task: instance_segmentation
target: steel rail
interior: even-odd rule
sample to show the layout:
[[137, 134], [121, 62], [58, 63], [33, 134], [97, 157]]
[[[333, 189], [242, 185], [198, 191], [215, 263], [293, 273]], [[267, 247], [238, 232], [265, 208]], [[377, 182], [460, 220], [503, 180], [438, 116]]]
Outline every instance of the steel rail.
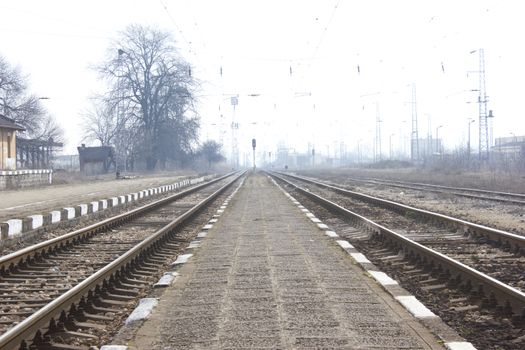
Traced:
[[156, 243], [184, 222], [223, 192], [244, 174], [244, 171], [236, 176], [229, 182], [216, 191], [183, 214], [125, 253], [109, 264], [99, 270], [92, 275], [39, 310], [23, 321], [0, 336], [0, 350], [13, 350], [18, 348], [22, 342], [32, 338], [39, 330], [47, 327], [52, 320], [57, 318], [61, 313], [66, 311], [73, 305], [77, 303], [91, 292], [93, 292], [105, 282], [113, 278], [116, 274], [121, 273], [128, 267], [132, 266], [135, 261], [144, 253], [149, 249], [153, 248]]
[[525, 194], [508, 192], [487, 190], [474, 188], [460, 187], [456, 187], [440, 185], [423, 183], [413, 182], [415, 183], [396, 180], [388, 180], [373, 178], [372, 181], [382, 182], [389, 183], [396, 183], [406, 185], [414, 185], [428, 187], [447, 189], [453, 190], [474, 192], [477, 193], [491, 194], [512, 197], [520, 198], [525, 199]]
[[[521, 200], [506, 198], [501, 198], [458, 192], [454, 191], [471, 191], [471, 192], [488, 194], [525, 199], [525, 195], [521, 194], [483, 190], [479, 189], [459, 188], [428, 184], [416, 183], [411, 183], [398, 181], [375, 179], [365, 180], [367, 179], [352, 178], [348, 177], [347, 179], [351, 181], [368, 183], [380, 185], [384, 185], [393, 187], [416, 190], [422, 191], [423, 190], [438, 193], [450, 194], [473, 199], [488, 200], [497, 202], [517, 204], [520, 205], [525, 205], [525, 200]], [[427, 188], [424, 187], [431, 187]]]
[[337, 204], [311, 192], [273, 173], [269, 174], [291, 186], [301, 193], [314, 201], [351, 219], [356, 222], [361, 224], [369, 230], [384, 237], [392, 243], [402, 249], [406, 255], [434, 266], [435, 270], [440, 271], [451, 279], [457, 282], [461, 282], [465, 285], [469, 285], [474, 292], [485, 295], [488, 299], [497, 301], [503, 308], [512, 310], [515, 315], [519, 317], [525, 317], [525, 293], [503, 283], [445, 255], [414, 241], [363, 216], [353, 212]]
[[127, 221], [144, 213], [173, 201], [184, 197], [205, 187], [222, 180], [234, 174], [235, 173], [229, 173], [223, 176], [174, 194], [170, 196], [142, 206], [129, 211], [103, 220], [94, 224], [34, 245], [22, 249], [4, 256], [0, 257], [0, 276], [11, 269], [18, 264], [26, 262], [48, 252], [57, 247], [69, 244], [80, 240], [109, 228]]
[[506, 245], [511, 249], [518, 250], [525, 254], [525, 236], [520, 235], [474, 223], [460, 219], [422, 209], [417, 208], [396, 202], [344, 189], [305, 177], [296, 175], [279, 173], [283, 175], [316, 185], [320, 187], [327, 188], [341, 194], [353, 197], [361, 200], [388, 208], [404, 215], [407, 212], [415, 213], [433, 221], [443, 222], [457, 229], [461, 229], [464, 233], [468, 234], [486, 237], [491, 241]]

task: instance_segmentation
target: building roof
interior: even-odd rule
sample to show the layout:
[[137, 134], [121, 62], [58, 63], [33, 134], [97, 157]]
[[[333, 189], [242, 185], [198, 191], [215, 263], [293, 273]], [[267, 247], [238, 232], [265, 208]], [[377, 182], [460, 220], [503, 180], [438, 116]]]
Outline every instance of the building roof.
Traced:
[[82, 161], [93, 162], [104, 161], [109, 158], [113, 158], [113, 148], [109, 146], [91, 147], [87, 147], [83, 146], [81, 147], [77, 147], [79, 153], [79, 157]]
[[63, 143], [59, 142], [54, 142], [52, 138], [48, 140], [33, 139], [29, 139], [21, 137], [17, 137], [17, 145], [24, 146], [36, 146], [57, 147], [63, 147]]
[[15, 122], [16, 121], [12, 119], [0, 114], [0, 128], [7, 129], [18, 130], [23, 131], [26, 129], [25, 128]]

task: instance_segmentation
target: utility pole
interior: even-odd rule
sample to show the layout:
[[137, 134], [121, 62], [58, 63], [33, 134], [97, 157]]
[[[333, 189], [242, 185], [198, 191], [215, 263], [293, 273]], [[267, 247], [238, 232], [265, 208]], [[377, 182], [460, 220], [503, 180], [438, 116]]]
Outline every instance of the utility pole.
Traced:
[[238, 166], [238, 159], [239, 157], [237, 147], [236, 131], [238, 128], [238, 123], [236, 123], [235, 119], [235, 115], [236, 107], [238, 104], [238, 97], [233, 95], [230, 99], [231, 104], [233, 107], [232, 119], [231, 128], [231, 143], [232, 141], [231, 150], [231, 154], [232, 168], [237, 170]]
[[436, 149], [437, 153], [441, 154], [441, 149], [439, 139], [439, 129], [443, 127], [443, 125], [441, 125], [436, 128]]
[[485, 70], [484, 49], [482, 48], [478, 50], [479, 58], [479, 93], [478, 97], [479, 115], [479, 159], [482, 160], [488, 161], [489, 157], [491, 142], [490, 143], [491, 136], [489, 133], [489, 122], [488, 118], [493, 118], [492, 111], [488, 112], [485, 76]]
[[468, 123], [468, 135], [467, 152], [467, 159], [468, 163], [470, 163], [471, 145], [471, 124], [475, 122], [475, 120], [470, 118], [468, 118], [469, 122]]
[[255, 172], [256, 167], [255, 158], [256, 141], [256, 140], [254, 137], [252, 140], [253, 156], [253, 171]]
[[412, 96], [411, 100], [412, 112], [412, 121], [411, 144], [411, 160], [414, 161], [419, 159], [419, 143], [418, 130], [417, 109], [416, 88], [415, 84], [412, 84]]
[[391, 134], [389, 138], [389, 158], [391, 161], [393, 157], [392, 142], [392, 136], [396, 135], [395, 134]]
[[375, 144], [375, 148], [374, 161], [380, 161], [382, 160], [381, 139], [381, 123], [382, 121], [380, 117], [379, 103], [377, 101], [376, 104], [376, 129]]
[[360, 166], [361, 163], [361, 153], [360, 144], [362, 140], [360, 139], [359, 138], [357, 145], [357, 157], [358, 155], [357, 161]]

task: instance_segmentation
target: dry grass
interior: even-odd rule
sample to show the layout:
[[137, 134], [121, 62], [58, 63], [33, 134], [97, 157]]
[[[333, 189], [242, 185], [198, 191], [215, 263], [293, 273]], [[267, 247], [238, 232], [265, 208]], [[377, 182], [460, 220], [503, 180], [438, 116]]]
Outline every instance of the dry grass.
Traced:
[[345, 174], [351, 177], [369, 178], [373, 178], [425, 183], [448, 186], [473, 188], [520, 193], [525, 193], [525, 174], [520, 174], [504, 172], [493, 172], [489, 171], [471, 172], [464, 172], [451, 170], [410, 168], [382, 169], [341, 168], [337, 169], [319, 169], [310, 173], [320, 172], [343, 175]]

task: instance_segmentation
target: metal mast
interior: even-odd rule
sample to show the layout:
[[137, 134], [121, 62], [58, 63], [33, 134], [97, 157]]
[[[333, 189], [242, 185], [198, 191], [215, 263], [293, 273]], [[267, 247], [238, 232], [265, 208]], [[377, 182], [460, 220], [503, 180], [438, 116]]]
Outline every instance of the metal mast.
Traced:
[[380, 161], [382, 160], [381, 143], [381, 124], [382, 120], [380, 118], [379, 102], [376, 102], [376, 128], [375, 147], [375, 161], [379, 160]]
[[416, 89], [415, 84], [412, 84], [412, 96], [411, 100], [412, 112], [412, 121], [411, 144], [411, 160], [419, 160], [419, 144], [418, 131], [417, 110]]
[[484, 49], [480, 48], [479, 51], [479, 94], [478, 98], [479, 112], [479, 160], [489, 160], [489, 146], [490, 148], [489, 139], [490, 137], [489, 132], [487, 102], [486, 88], [485, 81], [485, 70]]
[[239, 127], [239, 125], [236, 121], [235, 115], [236, 107], [238, 104], [238, 97], [233, 95], [230, 99], [231, 104], [233, 108], [231, 127], [231, 143], [232, 141], [231, 150], [231, 160], [233, 169], [237, 169], [239, 164], [239, 156], [236, 131]]

